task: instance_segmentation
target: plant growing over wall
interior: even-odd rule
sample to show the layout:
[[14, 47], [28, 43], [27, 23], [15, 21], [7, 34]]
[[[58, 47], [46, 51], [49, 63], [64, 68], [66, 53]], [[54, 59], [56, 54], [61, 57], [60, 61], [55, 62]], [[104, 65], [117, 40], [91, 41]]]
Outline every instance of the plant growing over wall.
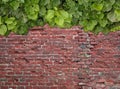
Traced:
[[82, 26], [85, 31], [91, 31], [97, 34], [98, 33], [100, 32], [107, 33], [111, 31], [115, 31], [120, 30], [120, 0], [0, 0], [0, 35], [7, 35], [11, 32], [13, 32], [19, 34], [25, 34], [27, 33], [29, 28], [39, 25], [42, 26], [47, 23], [51, 26], [56, 26], [62, 28], [70, 27], [74, 25], [78, 25]]

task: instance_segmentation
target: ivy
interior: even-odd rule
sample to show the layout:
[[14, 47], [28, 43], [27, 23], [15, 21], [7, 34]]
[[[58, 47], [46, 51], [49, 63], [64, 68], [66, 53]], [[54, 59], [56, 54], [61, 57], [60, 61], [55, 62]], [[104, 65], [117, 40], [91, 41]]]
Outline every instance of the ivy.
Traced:
[[74, 25], [78, 25], [82, 26], [85, 31], [89, 31], [93, 32], [97, 34], [100, 32], [102, 32], [106, 34], [112, 31], [116, 31], [120, 30], [120, 0], [0, 0], [0, 35], [7, 35], [11, 32], [13, 32], [17, 34], [27, 34], [28, 30], [34, 26], [42, 26], [47, 23], [52, 27], [68, 28]]
[[67, 27], [68, 26], [69, 28], [71, 21], [72, 15], [68, 14], [69, 13], [64, 10], [59, 10], [56, 8], [53, 9], [55, 10], [48, 10], [46, 15], [45, 16], [45, 20], [51, 25], [55, 26], [56, 25], [60, 27]]

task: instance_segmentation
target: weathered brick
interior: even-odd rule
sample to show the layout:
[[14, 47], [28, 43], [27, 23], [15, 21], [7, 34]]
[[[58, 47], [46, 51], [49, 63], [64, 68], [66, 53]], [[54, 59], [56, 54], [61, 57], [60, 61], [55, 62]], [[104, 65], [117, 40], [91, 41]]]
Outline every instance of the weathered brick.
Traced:
[[51, 28], [46, 25], [42, 29], [41, 27], [37, 28], [35, 28], [29, 31], [28, 35], [20, 36], [21, 35], [16, 35], [12, 33], [7, 37], [0, 36], [0, 89], [119, 89], [120, 83], [120, 59], [119, 61], [120, 55], [120, 46], [120, 34], [119, 36], [120, 31], [116, 32], [113, 32], [107, 35], [103, 35], [102, 33], [97, 34], [99, 35], [95, 35], [92, 33], [86, 33], [78, 27], [76, 26], [69, 29]]

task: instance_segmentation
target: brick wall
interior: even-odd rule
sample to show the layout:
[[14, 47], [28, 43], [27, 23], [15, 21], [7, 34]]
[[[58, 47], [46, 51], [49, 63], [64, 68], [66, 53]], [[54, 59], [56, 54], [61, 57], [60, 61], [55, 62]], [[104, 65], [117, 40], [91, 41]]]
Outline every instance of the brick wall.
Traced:
[[74, 27], [68, 30], [66, 29], [60, 29], [56, 28], [44, 27], [44, 31], [43, 29], [34, 29], [29, 31], [28, 35], [23, 36], [12, 34], [11, 34], [7, 37], [0, 37], [0, 89], [120, 89], [120, 31], [106, 35], [106, 36], [102, 34], [96, 35], [96, 36], [91, 33], [86, 33], [78, 27]]

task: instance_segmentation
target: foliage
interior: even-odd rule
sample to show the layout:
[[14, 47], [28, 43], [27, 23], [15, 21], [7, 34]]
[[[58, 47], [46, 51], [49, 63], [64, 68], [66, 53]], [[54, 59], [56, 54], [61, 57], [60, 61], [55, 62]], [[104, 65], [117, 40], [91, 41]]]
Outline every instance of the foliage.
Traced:
[[0, 35], [6, 35], [12, 32], [19, 34], [26, 34], [28, 31], [28, 29], [34, 26], [38, 25], [42, 26], [47, 23], [51, 26], [56, 26], [62, 28], [70, 27], [74, 25], [78, 25], [82, 26], [85, 31], [91, 31], [97, 34], [97, 33], [102, 32], [106, 34], [107, 33], [111, 31], [115, 31], [120, 30], [120, 0], [0, 0]]

